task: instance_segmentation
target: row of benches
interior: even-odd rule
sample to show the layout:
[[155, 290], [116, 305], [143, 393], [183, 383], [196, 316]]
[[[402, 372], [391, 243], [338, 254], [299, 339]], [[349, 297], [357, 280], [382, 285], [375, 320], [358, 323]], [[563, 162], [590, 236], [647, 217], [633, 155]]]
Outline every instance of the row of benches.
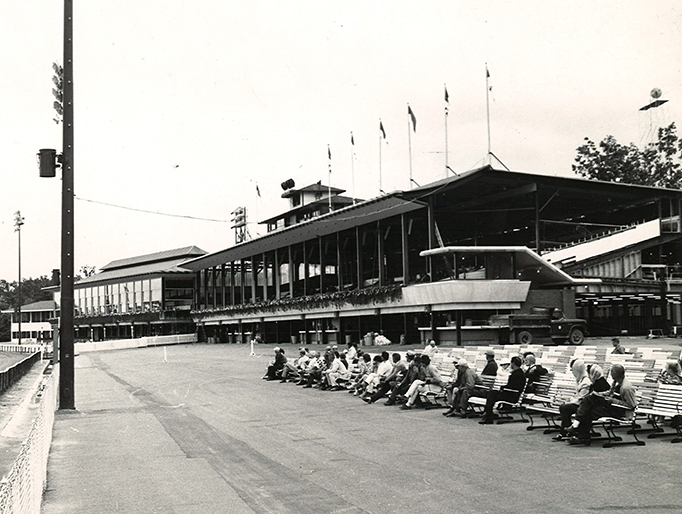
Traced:
[[[516, 403], [496, 402], [497, 424], [513, 422], [531, 423], [526, 430], [544, 429], [544, 433], [549, 434], [560, 430], [560, 406], [575, 395], [575, 380], [569, 369], [570, 359], [580, 358], [589, 364], [600, 364], [606, 376], [611, 365], [618, 363], [625, 367], [627, 376], [637, 390], [637, 405], [633, 412], [623, 409], [622, 416], [601, 418], [593, 423], [598, 427], [602, 427], [605, 435], [597, 434], [593, 440], [605, 440], [603, 447], [609, 447], [627, 444], [645, 445], [638, 435], [648, 434], [648, 438], [673, 437], [672, 443], [682, 442], [682, 385], [657, 384], [656, 378], [666, 362], [677, 357], [660, 349], [648, 349], [636, 350], [629, 354], [610, 354], [604, 351], [587, 351], [582, 347], [572, 347], [563, 352], [553, 348], [512, 346], [495, 349], [500, 362], [526, 351], [533, 351], [539, 363], [548, 369], [549, 373], [536, 382], [532, 393], [524, 390]], [[432, 363], [437, 365], [445, 382], [456, 380], [455, 362], [461, 358], [467, 359], [473, 368], [481, 370], [485, 362], [484, 351], [490, 347], [454, 349], [447, 354], [442, 353], [432, 356]], [[499, 389], [507, 383], [508, 372], [501, 368], [496, 377], [482, 377], [481, 390]], [[428, 407], [446, 407], [445, 392], [425, 391], [419, 399]], [[482, 414], [486, 401], [485, 397], [473, 396], [469, 400], [471, 418]], [[620, 433], [623, 427], [632, 438], [625, 439]], [[538, 418], [545, 421], [544, 425], [537, 425]], [[584, 350], [571, 352], [571, 348]]]

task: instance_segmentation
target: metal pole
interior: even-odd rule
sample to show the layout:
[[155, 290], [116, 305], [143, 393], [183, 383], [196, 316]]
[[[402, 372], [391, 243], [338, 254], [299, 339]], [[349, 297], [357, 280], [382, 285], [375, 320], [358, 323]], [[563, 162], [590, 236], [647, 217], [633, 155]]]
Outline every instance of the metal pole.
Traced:
[[59, 409], [75, 409], [74, 344], [74, 185], [74, 162], [73, 59], [73, 0], [64, 0], [64, 59], [63, 82], [64, 86], [62, 180], [62, 229], [61, 274], [60, 335], [60, 380]]
[[15, 230], [18, 234], [18, 280], [17, 293], [18, 315], [18, 344], [22, 345], [22, 314], [21, 309], [22, 305], [21, 284], [22, 280], [21, 267], [21, 227], [24, 223], [24, 218], [21, 216], [20, 211], [15, 211]]
[[491, 144], [490, 123], [489, 95], [490, 88], [489, 87], [489, 81], [490, 75], [487, 66], [486, 62], [486, 103], [487, 125], [488, 149], [488, 157], [491, 153]]

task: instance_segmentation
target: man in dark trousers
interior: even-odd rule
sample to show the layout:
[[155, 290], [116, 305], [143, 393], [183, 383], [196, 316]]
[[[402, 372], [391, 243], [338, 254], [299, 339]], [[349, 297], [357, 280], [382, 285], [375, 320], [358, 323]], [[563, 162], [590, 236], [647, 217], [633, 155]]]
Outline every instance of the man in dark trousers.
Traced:
[[518, 399], [525, 386], [526, 379], [523, 370], [521, 369], [522, 361], [520, 357], [514, 356], [511, 360], [510, 370], [512, 370], [507, 383], [500, 391], [494, 390], [488, 391], [487, 396], [484, 417], [478, 424], [493, 424], [493, 409], [496, 402], [503, 401], [515, 403]]

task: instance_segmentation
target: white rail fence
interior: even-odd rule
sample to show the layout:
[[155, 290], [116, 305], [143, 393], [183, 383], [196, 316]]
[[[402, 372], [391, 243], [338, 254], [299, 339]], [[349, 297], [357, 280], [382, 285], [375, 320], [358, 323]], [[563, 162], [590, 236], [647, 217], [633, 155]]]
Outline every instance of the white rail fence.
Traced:
[[51, 443], [55, 412], [57, 407], [58, 366], [50, 374], [45, 374], [32, 401], [38, 404], [37, 414], [32, 424], [28, 435], [22, 444], [20, 452], [9, 472], [0, 482], [0, 514], [40, 514], [42, 496], [46, 486], [48, 457]]

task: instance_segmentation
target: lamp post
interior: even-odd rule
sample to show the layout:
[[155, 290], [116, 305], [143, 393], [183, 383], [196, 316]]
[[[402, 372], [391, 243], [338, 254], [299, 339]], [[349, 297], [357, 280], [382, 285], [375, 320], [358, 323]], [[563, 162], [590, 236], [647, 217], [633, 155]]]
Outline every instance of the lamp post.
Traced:
[[21, 309], [22, 305], [21, 286], [22, 277], [21, 276], [21, 227], [24, 223], [24, 219], [21, 215], [20, 211], [16, 211], [14, 215], [14, 224], [15, 230], [18, 234], [18, 281], [17, 292], [18, 314], [18, 344], [22, 345], [22, 314]]

